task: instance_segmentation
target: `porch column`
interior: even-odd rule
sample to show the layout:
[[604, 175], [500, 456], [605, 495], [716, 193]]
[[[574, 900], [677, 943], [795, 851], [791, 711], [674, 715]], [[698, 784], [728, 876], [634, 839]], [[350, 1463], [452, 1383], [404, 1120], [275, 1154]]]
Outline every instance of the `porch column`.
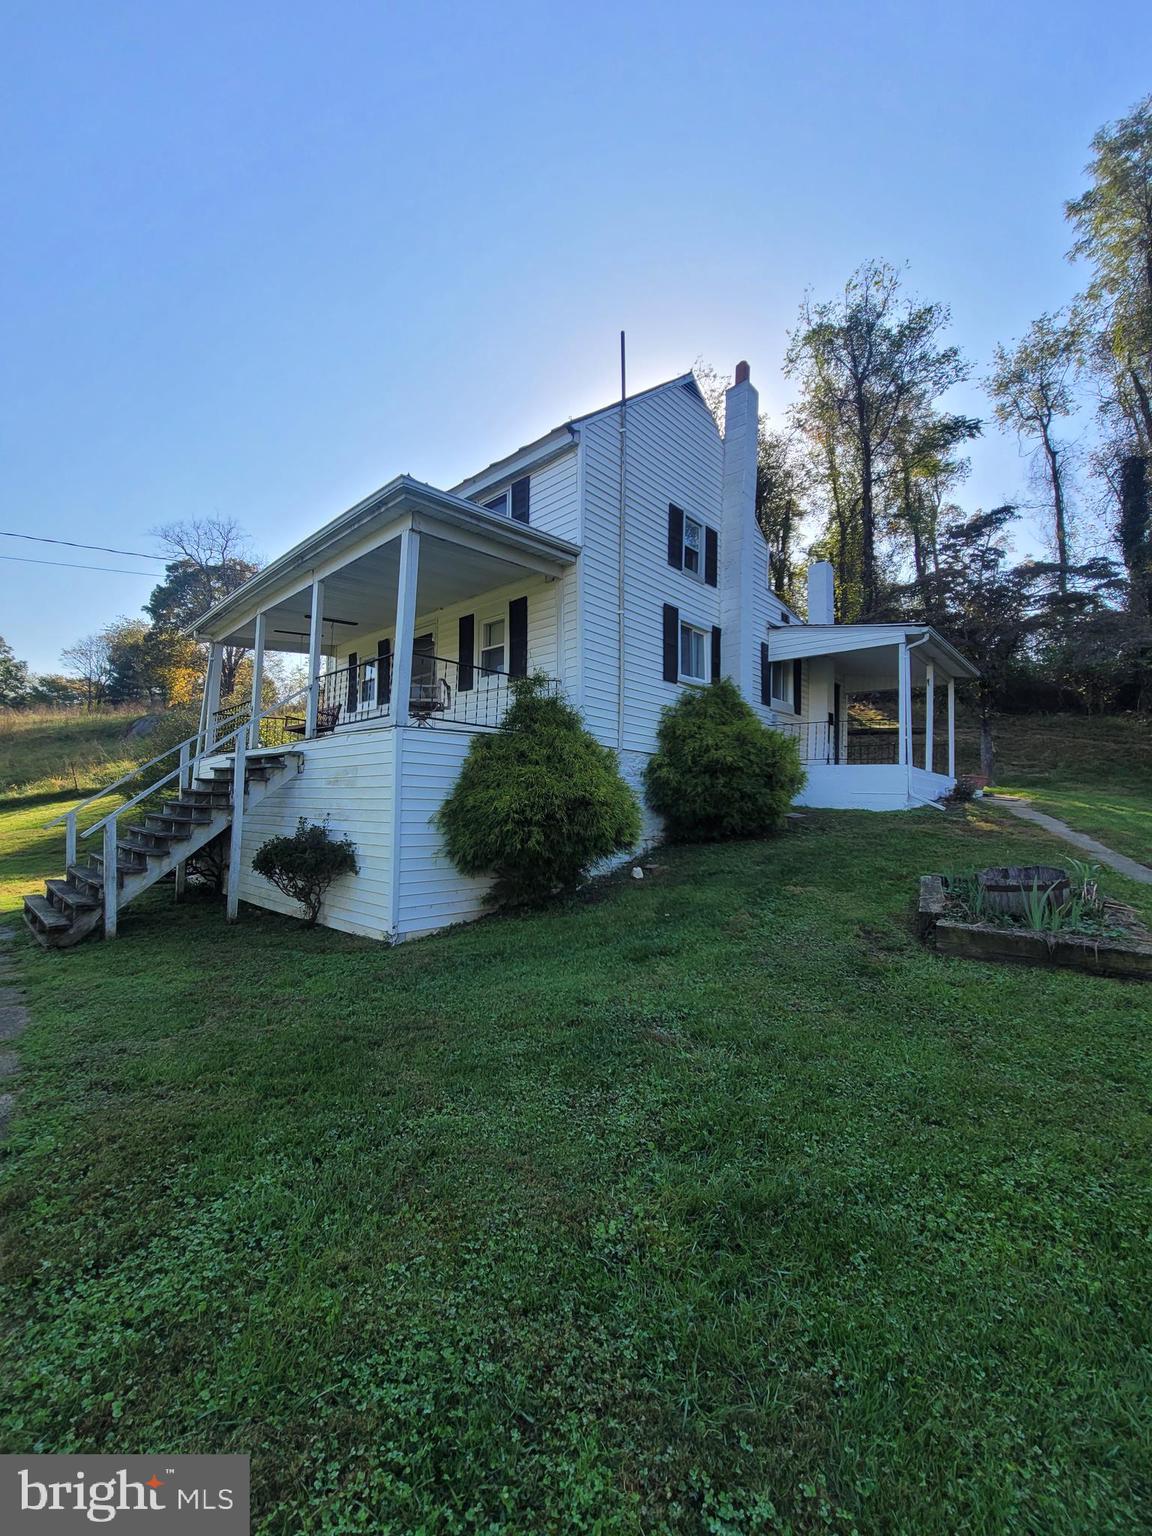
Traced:
[[205, 751], [210, 750], [214, 746], [216, 734], [216, 722], [215, 717], [220, 707], [220, 695], [224, 645], [213, 641], [210, 646], [203, 705], [203, 734]]
[[947, 770], [949, 778], [955, 778], [955, 680], [949, 676], [947, 683]]
[[262, 707], [262, 691], [266, 628], [266, 612], [260, 612], [256, 617], [253, 656], [251, 716], [248, 732], [248, 744], [253, 750], [260, 746], [260, 715]]
[[407, 724], [410, 708], [412, 667], [419, 565], [419, 534], [410, 528], [401, 532], [391, 697], [391, 705], [396, 724]]
[[911, 705], [910, 674], [910, 661], [906, 641], [901, 640], [898, 649], [898, 765], [907, 765], [910, 760]]
[[323, 580], [313, 580], [311, 592], [311, 611], [308, 662], [308, 676], [309, 684], [306, 708], [306, 724], [305, 735], [308, 740], [315, 737], [317, 728], [322, 650], [323, 603], [324, 587]]
[[928, 662], [926, 669], [926, 716], [925, 739], [925, 770], [930, 773], [933, 771], [935, 694], [935, 670], [933, 662]]

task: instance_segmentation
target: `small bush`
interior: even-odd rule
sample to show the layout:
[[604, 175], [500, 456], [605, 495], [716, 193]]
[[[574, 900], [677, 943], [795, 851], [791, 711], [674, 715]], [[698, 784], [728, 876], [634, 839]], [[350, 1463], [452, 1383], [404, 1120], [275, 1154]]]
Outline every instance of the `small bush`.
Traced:
[[359, 873], [353, 844], [349, 838], [335, 839], [329, 831], [327, 819], [321, 824], [310, 824], [302, 817], [294, 834], [269, 839], [255, 853], [252, 868], [286, 895], [304, 906], [307, 926], [316, 926], [324, 896], [333, 882], [342, 875]]
[[494, 875], [493, 899], [521, 903], [539, 901], [561, 888], [571, 887], [593, 863], [636, 844], [642, 829], [638, 801], [619, 773], [615, 755], [589, 735], [576, 712], [562, 700], [545, 692], [546, 679], [538, 676], [513, 682], [514, 699], [498, 732], [474, 737], [456, 784], [435, 818], [450, 858], [465, 876]]
[[762, 724], [730, 679], [719, 680], [706, 687], [686, 689], [678, 701], [664, 710], [658, 732], [658, 748], [645, 770], [649, 803], [664, 819], [669, 839], [685, 842], [762, 836], [779, 829], [792, 802], [806, 781], [795, 740]]

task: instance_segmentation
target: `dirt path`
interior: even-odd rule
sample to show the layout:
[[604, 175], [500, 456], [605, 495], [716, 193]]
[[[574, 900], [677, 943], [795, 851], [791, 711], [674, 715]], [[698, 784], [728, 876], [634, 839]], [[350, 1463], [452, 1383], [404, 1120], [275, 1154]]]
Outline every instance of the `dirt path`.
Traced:
[[1133, 880], [1143, 884], [1152, 884], [1152, 869], [1111, 849], [1088, 835], [1077, 831], [1066, 823], [1048, 814], [1035, 809], [1027, 800], [997, 794], [989, 803], [1000, 805], [1017, 817], [1032, 822], [1077, 848], [1089, 854], [1100, 863]]

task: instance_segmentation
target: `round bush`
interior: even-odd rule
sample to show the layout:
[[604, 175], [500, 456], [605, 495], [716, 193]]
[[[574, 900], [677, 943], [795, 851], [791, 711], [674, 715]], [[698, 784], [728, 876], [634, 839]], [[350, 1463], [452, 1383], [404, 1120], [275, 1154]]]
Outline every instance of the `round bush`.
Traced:
[[706, 687], [686, 689], [678, 701], [664, 710], [658, 732], [658, 748], [645, 770], [649, 805], [664, 818], [667, 836], [674, 841], [705, 841], [766, 835], [779, 829], [792, 802], [806, 781], [795, 740], [762, 724], [731, 680], [722, 679]]
[[494, 875], [493, 899], [518, 903], [535, 902], [572, 885], [595, 862], [633, 846], [640, 836], [641, 822], [637, 799], [620, 775], [614, 754], [588, 734], [578, 714], [560, 698], [549, 695], [547, 679], [537, 676], [512, 682], [514, 697], [499, 731], [474, 736], [457, 782], [435, 818], [450, 858], [465, 876]]

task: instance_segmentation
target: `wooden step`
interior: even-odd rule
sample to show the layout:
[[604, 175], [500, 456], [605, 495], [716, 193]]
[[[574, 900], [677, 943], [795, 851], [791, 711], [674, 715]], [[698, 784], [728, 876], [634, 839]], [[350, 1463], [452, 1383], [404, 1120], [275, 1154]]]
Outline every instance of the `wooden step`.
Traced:
[[64, 911], [66, 915], [74, 910], [89, 910], [100, 905], [100, 900], [67, 881], [56, 879], [49, 879], [45, 882], [50, 902], [54, 908]]
[[69, 929], [71, 925], [70, 919], [53, 907], [45, 896], [34, 894], [24, 897], [24, 910], [35, 925], [49, 932], [58, 932]]

